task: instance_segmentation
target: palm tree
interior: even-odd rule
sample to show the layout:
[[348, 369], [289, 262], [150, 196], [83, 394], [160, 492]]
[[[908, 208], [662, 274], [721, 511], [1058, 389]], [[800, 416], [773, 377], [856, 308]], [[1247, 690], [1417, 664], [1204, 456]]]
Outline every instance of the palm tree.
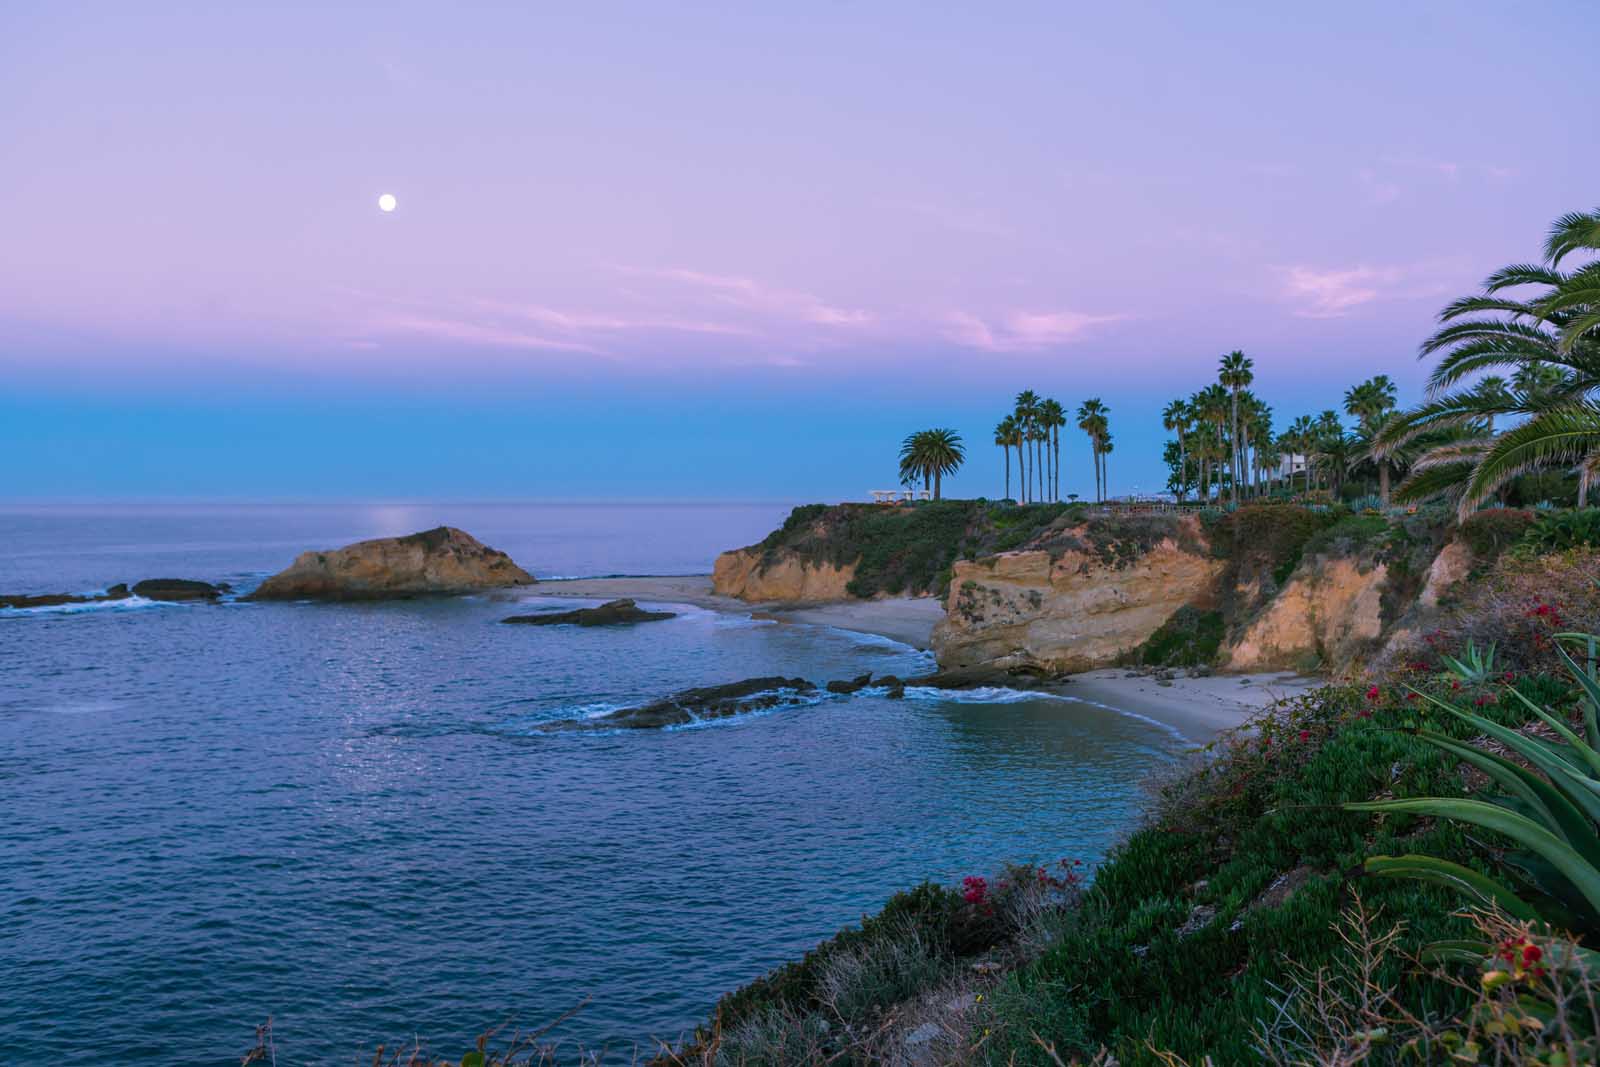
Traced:
[[1002, 448], [1005, 461], [1005, 488], [1004, 499], [1011, 500], [1010, 486], [1011, 474], [1010, 456], [1013, 445], [1017, 443], [1017, 432], [1015, 419], [1011, 416], [1007, 416], [996, 425], [994, 432], [994, 444]]
[[[1442, 444], [1443, 452], [1418, 458], [1414, 475], [1400, 489], [1412, 499], [1424, 494], [1452, 496], [1463, 519], [1521, 473], [1547, 467], [1578, 465], [1580, 494], [1586, 489], [1584, 471], [1600, 465], [1600, 409], [1591, 398], [1600, 387], [1600, 258], [1569, 272], [1561, 269], [1568, 255], [1600, 252], [1600, 211], [1567, 215], [1556, 221], [1546, 241], [1544, 264], [1513, 264], [1489, 276], [1480, 295], [1457, 300], [1440, 312], [1441, 328], [1422, 345], [1421, 356], [1440, 356], [1430, 377], [1428, 404], [1404, 416], [1404, 431], [1414, 435], [1432, 429], [1459, 428], [1472, 422], [1484, 427], [1486, 435], [1471, 442]], [[1479, 371], [1511, 369], [1511, 389], [1449, 393]], [[1528, 413], [1524, 423], [1499, 434], [1492, 433], [1495, 414]], [[1530, 299], [1515, 299], [1506, 291], [1537, 286], [1540, 291]], [[1403, 436], [1396, 432], [1383, 443], [1392, 446]], [[1504, 405], [1506, 392], [1515, 400], [1514, 406]]]
[[964, 461], [964, 446], [961, 436], [952, 430], [940, 428], [915, 432], [904, 439], [900, 454], [900, 468], [903, 475], [921, 476], [926, 487], [931, 479], [934, 500], [941, 499], [943, 475], [954, 473]]
[[1264, 449], [1268, 451], [1273, 440], [1272, 409], [1253, 394], [1246, 393], [1248, 400], [1240, 429], [1251, 455], [1251, 483], [1253, 495], [1261, 496], [1263, 476], [1266, 472]]
[[1203, 388], [1191, 398], [1190, 406], [1197, 419], [1211, 428], [1209, 447], [1203, 449], [1205, 463], [1202, 468], [1202, 499], [1208, 498], [1210, 486], [1214, 483], [1218, 486], [1218, 500], [1222, 497], [1221, 481], [1214, 466], [1227, 454], [1228, 444], [1226, 438], [1231, 399], [1228, 391], [1218, 383]]
[[1039, 405], [1039, 418], [1053, 455], [1050, 467], [1050, 499], [1059, 500], [1060, 494], [1060, 428], [1066, 425], [1066, 415], [1063, 406], [1056, 399], [1046, 399]]
[[1099, 398], [1093, 398], [1082, 403], [1076, 412], [1078, 428], [1084, 431], [1090, 440], [1095, 475], [1096, 493], [1096, 501], [1103, 501], [1103, 478], [1102, 457], [1104, 444], [1108, 437], [1108, 420], [1109, 410]]
[[[1014, 414], [1023, 442], [1021, 472], [1023, 504], [1031, 500], [1031, 489], [1029, 473], [1031, 443], [1036, 440], [1035, 426], [1040, 398], [1032, 389], [1021, 392], [1016, 396]], [[1034, 462], [1030, 467], [1036, 470], [1038, 464]]]
[[1390, 502], [1390, 454], [1378, 454], [1370, 442], [1375, 442], [1381, 428], [1395, 407], [1396, 387], [1388, 375], [1378, 375], [1347, 390], [1344, 398], [1345, 412], [1357, 420], [1357, 437], [1367, 444], [1359, 451], [1376, 465], [1379, 477], [1379, 495], [1381, 505], [1386, 508]]
[[1253, 381], [1253, 361], [1238, 349], [1219, 359], [1219, 383], [1230, 390], [1231, 396], [1231, 468], [1233, 480], [1232, 500], [1237, 501], [1242, 473], [1239, 446], [1239, 420], [1238, 413], [1240, 392]]
[[1170, 402], [1162, 412], [1163, 426], [1167, 431], [1175, 433], [1177, 438], [1179, 462], [1177, 495], [1179, 502], [1183, 501], [1187, 476], [1186, 436], [1191, 415], [1188, 405], [1180, 398]]
[[1301, 458], [1304, 477], [1304, 492], [1309, 493], [1311, 489], [1312, 466], [1311, 455], [1316, 435], [1316, 425], [1310, 416], [1303, 415], [1297, 417], [1291, 425], [1285, 435], [1285, 446], [1293, 455], [1298, 454]]

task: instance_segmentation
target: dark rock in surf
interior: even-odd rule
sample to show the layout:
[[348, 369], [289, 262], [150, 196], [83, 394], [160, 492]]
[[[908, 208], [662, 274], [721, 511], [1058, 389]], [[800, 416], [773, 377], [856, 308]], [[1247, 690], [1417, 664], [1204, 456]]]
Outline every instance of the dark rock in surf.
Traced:
[[76, 594], [0, 594], [0, 608], [22, 609], [115, 601], [126, 599], [130, 596], [128, 586], [120, 583], [111, 587], [103, 594], [88, 595]]
[[676, 617], [675, 613], [641, 610], [632, 599], [618, 599], [594, 608], [513, 616], [502, 619], [502, 623], [533, 625], [574, 625], [586, 627], [617, 625], [666, 620]]
[[177, 602], [202, 600], [214, 601], [230, 589], [226, 586], [193, 580], [164, 578], [139, 581], [132, 588], [133, 595], [152, 600]]
[[548, 732], [605, 729], [650, 729], [728, 717], [797, 702], [799, 698], [815, 691], [816, 687], [806, 679], [767, 676], [722, 685], [689, 689], [646, 705], [622, 709], [596, 718], [545, 723], [538, 728]]
[[850, 680], [836, 680], [828, 682], [825, 687], [828, 692], [844, 695], [852, 694], [872, 684], [872, 675], [867, 673]]

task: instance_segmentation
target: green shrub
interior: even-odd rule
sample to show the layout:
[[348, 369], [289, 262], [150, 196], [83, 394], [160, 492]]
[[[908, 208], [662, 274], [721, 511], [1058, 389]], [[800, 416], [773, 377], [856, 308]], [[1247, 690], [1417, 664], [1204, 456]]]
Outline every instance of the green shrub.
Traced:
[[808, 1011], [820, 1006], [824, 980], [835, 960], [878, 950], [892, 951], [910, 935], [917, 937], [920, 952], [929, 959], [944, 960], [981, 951], [998, 939], [999, 931], [975, 919], [958, 892], [929, 882], [893, 896], [878, 914], [864, 918], [859, 928], [846, 928], [802, 957], [723, 997], [716, 1006], [716, 1016], [724, 1031], [774, 1010], [791, 1013]]
[[1198, 666], [1214, 663], [1225, 632], [1223, 613], [1219, 611], [1203, 611], [1187, 605], [1180, 608], [1152, 634], [1142, 647], [1139, 658], [1142, 663], [1153, 666]]
[[1459, 534], [1477, 561], [1483, 564], [1493, 563], [1500, 554], [1524, 536], [1535, 520], [1533, 513], [1525, 510], [1495, 508], [1476, 512], [1461, 523]]
[[1349, 515], [1338, 520], [1309, 539], [1304, 546], [1304, 554], [1315, 556], [1331, 555], [1347, 557], [1358, 554], [1362, 549], [1385, 542], [1390, 532], [1390, 522], [1382, 515]]
[[1526, 530], [1516, 548], [1521, 555], [1541, 555], [1576, 548], [1600, 547], [1600, 508], [1586, 508], [1579, 510], [1543, 513]]

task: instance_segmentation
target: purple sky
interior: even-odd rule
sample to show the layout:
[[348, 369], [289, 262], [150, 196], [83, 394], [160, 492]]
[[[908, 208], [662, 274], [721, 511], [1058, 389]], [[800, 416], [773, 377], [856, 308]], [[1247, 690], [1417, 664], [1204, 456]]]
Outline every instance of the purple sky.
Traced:
[[[1113, 490], [1159, 483], [1159, 407], [1207, 382], [1220, 352], [1244, 348], [1280, 421], [1331, 405], [1351, 380], [1387, 371], [1413, 400], [1424, 371], [1414, 352], [1439, 306], [1506, 262], [1531, 259], [1554, 216], [1600, 203], [1587, 3], [1455, 3], [1003, 5], [852, 4], [475, 6], [405, 5], [76, 4], [11, 2], [0, 11], [0, 452], [18, 461], [0, 495], [256, 494], [838, 497], [893, 483], [893, 447], [907, 430], [951, 424], [977, 447], [950, 492], [997, 494], [1000, 458], [987, 440], [1010, 395], [1029, 386], [1071, 405], [1097, 394], [1113, 406]], [[514, 450], [506, 475], [453, 476], [449, 457], [490, 462]], [[277, 420], [296, 426], [293, 439], [228, 432]], [[624, 439], [627, 419], [648, 427], [652, 445]], [[383, 191], [400, 199], [391, 216], [375, 207]]]

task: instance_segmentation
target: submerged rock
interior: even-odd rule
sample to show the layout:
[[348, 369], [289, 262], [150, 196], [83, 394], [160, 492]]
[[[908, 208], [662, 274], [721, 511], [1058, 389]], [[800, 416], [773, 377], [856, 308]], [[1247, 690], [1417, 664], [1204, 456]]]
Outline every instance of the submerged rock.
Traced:
[[500, 620], [504, 623], [532, 625], [575, 625], [587, 627], [628, 624], [664, 620], [676, 617], [674, 612], [640, 610], [633, 599], [618, 599], [594, 608], [513, 616]]
[[213, 584], [201, 581], [183, 579], [162, 578], [140, 581], [131, 588], [133, 595], [153, 600], [172, 601], [215, 600], [225, 593], [231, 591], [231, 587], [225, 584]]
[[797, 696], [815, 691], [816, 687], [806, 679], [766, 676], [722, 685], [688, 689], [649, 704], [620, 710], [591, 719], [559, 721], [541, 724], [539, 729], [549, 732], [602, 729], [650, 729], [734, 716], [794, 702]]
[[536, 581], [505, 553], [489, 547], [457, 528], [443, 526], [402, 537], [367, 540], [328, 552], [308, 551], [297, 557], [290, 567], [265, 581], [249, 598], [257, 600], [373, 600], [468, 593], [497, 588], [530, 585]]

